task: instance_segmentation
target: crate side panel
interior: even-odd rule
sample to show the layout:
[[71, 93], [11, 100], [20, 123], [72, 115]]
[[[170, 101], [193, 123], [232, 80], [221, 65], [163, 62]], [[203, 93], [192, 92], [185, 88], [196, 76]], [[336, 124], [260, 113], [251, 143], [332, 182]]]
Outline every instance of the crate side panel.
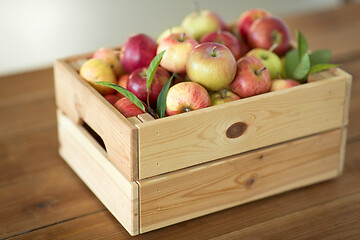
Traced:
[[[345, 92], [346, 88], [346, 79], [341, 76], [336, 76], [331, 79], [310, 83], [276, 92], [269, 93], [217, 106], [143, 123], [139, 128], [139, 179], [150, 177], [228, 156], [286, 141], [340, 127], [343, 122]], [[239, 137], [231, 138], [227, 135], [228, 129], [236, 123], [245, 123], [247, 127], [244, 133]]]
[[73, 122], [78, 123], [82, 121], [86, 122], [103, 140], [106, 146], [107, 153], [110, 160], [130, 181], [138, 179], [138, 137], [137, 128], [105, 100], [99, 93], [80, 77], [78, 73], [65, 61], [59, 60], [54, 64], [56, 100], [57, 106], [71, 118]]
[[141, 233], [200, 216], [279, 193], [329, 179], [338, 176], [339, 153], [342, 131], [338, 129], [308, 137], [249, 152], [193, 167], [167, 174], [139, 181], [140, 185], [140, 229]]
[[60, 154], [64, 159], [76, 173], [109, 210], [114, 216], [126, 229], [132, 235], [136, 235], [139, 233], [138, 214], [138, 184], [130, 182], [108, 161], [104, 150], [92, 137], [86, 130], [81, 127], [76, 125], [58, 110], [58, 132], [60, 144]]

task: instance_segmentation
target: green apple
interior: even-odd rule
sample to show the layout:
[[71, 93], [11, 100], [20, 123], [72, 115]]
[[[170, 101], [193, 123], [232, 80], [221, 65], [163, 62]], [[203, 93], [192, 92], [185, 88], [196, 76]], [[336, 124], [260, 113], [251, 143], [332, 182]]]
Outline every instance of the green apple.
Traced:
[[186, 34], [191, 36], [187, 31], [186, 29], [180, 26], [176, 26], [169, 28], [163, 31], [158, 37], [156, 41], [158, 45], [164, 38], [165, 38], [171, 34], [178, 33], [186, 33]]
[[219, 29], [226, 30], [227, 28], [225, 23], [220, 16], [213, 12], [208, 10], [203, 10], [199, 11], [193, 12], [186, 16], [182, 22], [181, 26], [186, 29], [189, 34], [194, 38], [199, 41], [201, 37], [207, 34], [218, 30]]
[[269, 71], [271, 79], [275, 79], [278, 78], [282, 71], [282, 64], [281, 60], [278, 55], [268, 50], [263, 49], [259, 48], [255, 48], [248, 52], [247, 55], [248, 56], [256, 57], [260, 59]]
[[237, 68], [236, 60], [230, 50], [225, 46], [221, 44], [212, 42], [206, 42], [196, 46], [191, 52], [186, 64], [186, 72], [188, 76], [191, 81], [196, 82], [200, 84], [210, 91], [216, 91], [227, 87], [233, 80], [236, 74]]
[[221, 90], [209, 93], [212, 106], [222, 104], [224, 103], [233, 101], [241, 99], [240, 98], [240, 97], [234, 93], [226, 89], [221, 89]]

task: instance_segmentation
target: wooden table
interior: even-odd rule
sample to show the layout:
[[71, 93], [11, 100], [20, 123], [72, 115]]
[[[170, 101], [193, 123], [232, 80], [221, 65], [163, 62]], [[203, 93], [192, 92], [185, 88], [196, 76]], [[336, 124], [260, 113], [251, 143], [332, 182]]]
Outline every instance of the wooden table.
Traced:
[[292, 29], [300, 29], [307, 37], [311, 49], [331, 48], [334, 54], [333, 63], [342, 63], [342, 68], [354, 76], [351, 96], [349, 125], [344, 174], [336, 179], [254, 202], [168, 227], [135, 237], [131, 237], [59, 156], [56, 125], [53, 77], [52, 68], [0, 78], [0, 238], [23, 239], [188, 239], [329, 239], [360, 239], [360, 81], [360, 4], [345, 6], [337, 9], [285, 19]]

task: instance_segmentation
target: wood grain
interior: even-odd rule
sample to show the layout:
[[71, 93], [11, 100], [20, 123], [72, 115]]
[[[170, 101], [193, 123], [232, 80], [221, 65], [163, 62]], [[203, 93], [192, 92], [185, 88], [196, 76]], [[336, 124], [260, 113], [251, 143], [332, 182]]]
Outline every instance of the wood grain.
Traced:
[[[301, 137], [342, 126], [347, 79], [345, 76], [337, 76], [333, 74], [333, 78], [302, 85], [297, 87], [269, 93], [228, 103], [224, 105], [215, 106], [188, 113], [173, 116], [144, 123], [139, 126], [139, 179], [145, 178], [191, 166], [216, 159]], [[230, 126], [238, 122], [242, 122], [248, 125], [247, 129], [243, 135], [237, 138], [227, 138], [225, 133]]]
[[136, 180], [138, 175], [137, 166], [138, 161], [137, 146], [137, 128], [132, 124], [94, 89], [85, 81], [78, 74], [69, 64], [61, 60], [57, 60], [54, 66], [55, 78], [56, 100], [57, 106], [69, 116], [75, 123], [79, 123], [83, 120], [96, 132], [101, 136], [105, 144], [107, 151], [107, 155], [114, 165], [131, 181]]
[[[256, 225], [214, 238], [210, 238], [213, 240], [248, 239], [281, 239], [285, 236], [291, 236], [292, 239], [358, 239], [360, 226], [360, 193], [356, 193], [342, 198], [331, 201], [323, 205], [315, 206], [299, 212], [297, 212]], [[328, 219], [333, 219], [333, 227], [329, 228], [327, 223]], [[322, 229], [322, 231], [314, 231], [314, 226], [318, 229]], [[340, 209], [336, 213], [332, 209]], [[304, 229], [310, 229], [305, 232]], [[340, 218], [339, 214], [344, 217]]]
[[342, 130], [335, 130], [329, 132], [293, 141], [235, 156], [168, 174], [139, 181], [140, 187], [140, 232], [146, 232], [151, 230], [227, 208], [273, 195], [278, 193], [335, 177], [339, 172], [338, 168], [340, 156], [339, 152], [341, 143]]
[[6, 106], [13, 106], [20, 105], [25, 103], [37, 101], [40, 99], [50, 99], [53, 101], [54, 96], [53, 69], [45, 69], [41, 70], [2, 77], [0, 79], [1, 88], [0, 86], [0, 108]]
[[43, 97], [45, 98], [40, 98], [29, 101], [21, 102], [17, 104], [7, 104], [1, 107], [0, 108], [1, 113], [0, 116], [0, 139], [6, 139], [20, 135], [26, 133], [30, 134], [35, 131], [40, 130], [44, 128], [54, 127], [56, 126], [55, 103], [53, 97]]
[[58, 110], [58, 129], [60, 144], [60, 154], [64, 159], [107, 208], [114, 216], [127, 230], [131, 235], [135, 235], [139, 233], [138, 214], [138, 186], [135, 182], [130, 182], [109, 162], [104, 150], [92, 137], [86, 130], [76, 125]]
[[106, 209], [94, 196], [76, 175], [57, 154], [58, 146], [56, 130], [53, 126], [51, 129], [45, 129], [39, 130], [30, 134], [25, 133], [15, 138], [5, 139], [0, 140], [0, 239], [29, 231], [69, 219], [93, 212]]

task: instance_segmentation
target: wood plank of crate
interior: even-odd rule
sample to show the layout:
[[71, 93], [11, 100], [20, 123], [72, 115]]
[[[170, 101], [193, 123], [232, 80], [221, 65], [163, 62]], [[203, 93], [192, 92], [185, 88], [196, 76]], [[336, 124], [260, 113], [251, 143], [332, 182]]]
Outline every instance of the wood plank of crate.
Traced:
[[336, 177], [340, 172], [339, 168], [340, 150], [343, 135], [341, 129], [331, 131], [257, 150], [202, 165], [139, 181], [140, 217], [140, 233], [145, 232], [196, 217], [259, 199], [289, 190]]
[[57, 114], [58, 120], [58, 130], [60, 145], [59, 153], [77, 174], [101, 201], [121, 224], [122, 224], [131, 235], [136, 235], [139, 233], [138, 216], [138, 185], [134, 182], [128, 181], [108, 160], [104, 150], [85, 129], [80, 126], [74, 124], [71, 120], [58, 110]]
[[[139, 179], [145, 178], [199, 164], [205, 162], [297, 138], [344, 126], [346, 113], [344, 100], [348, 90], [349, 75], [343, 75], [343, 71], [337, 71], [329, 75], [326, 80], [311, 83], [279, 91], [256, 96], [225, 104], [165, 118], [147, 122], [139, 125]], [[227, 134], [229, 128], [236, 123], [244, 123], [248, 126], [240, 137], [231, 138]]]
[[71, 118], [74, 122], [79, 124], [84, 121], [96, 132], [101, 136], [105, 144], [108, 156], [115, 166], [131, 181], [138, 178], [138, 162], [137, 139], [138, 135], [136, 127], [114, 108], [89, 84], [81, 78], [74, 68], [66, 60], [57, 60], [54, 65], [55, 86], [57, 107], [61, 109], [67, 116]]

